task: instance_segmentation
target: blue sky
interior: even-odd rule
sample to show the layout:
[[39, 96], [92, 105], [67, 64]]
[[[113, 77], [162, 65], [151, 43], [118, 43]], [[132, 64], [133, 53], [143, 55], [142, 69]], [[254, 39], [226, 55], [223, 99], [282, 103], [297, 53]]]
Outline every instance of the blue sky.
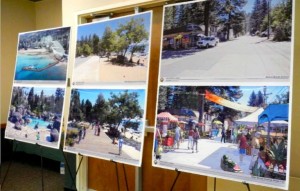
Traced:
[[143, 18], [144, 20], [144, 26], [146, 30], [149, 34], [150, 25], [151, 13], [149, 12], [141, 14], [133, 15], [125, 17], [113, 19], [106, 21], [98, 22], [84, 25], [78, 26], [77, 35], [77, 40], [80, 40], [81, 36], [86, 36], [92, 34], [90, 35], [96, 34], [101, 38], [106, 27], [109, 26], [114, 31], [119, 25], [120, 24], [124, 24], [134, 17], [135, 18]]
[[[256, 0], [247, 0], [247, 4], [244, 6], [244, 10], [248, 13], [252, 11], [254, 3]], [[281, 0], [270, 0], [272, 5], [272, 7], [273, 7], [279, 3], [283, 1]]]
[[[263, 90], [264, 86], [241, 86], [240, 89], [241, 89], [243, 93], [243, 97], [238, 100], [237, 102], [243, 105], [248, 105], [249, 98], [251, 94], [254, 91], [257, 95], [258, 91], [264, 92]], [[289, 91], [289, 87], [287, 86], [267, 86], [267, 90], [266, 93], [269, 94], [267, 100], [268, 103], [272, 102], [276, 100], [276, 95], [280, 95]]]
[[[80, 93], [80, 99], [83, 100], [83, 99], [85, 100], [89, 99], [92, 102], [93, 106], [99, 94], [102, 93], [102, 94], [106, 100], [106, 101], [111, 97], [111, 93], [118, 95], [120, 93], [122, 93], [126, 90], [124, 89], [77, 89]], [[128, 92], [134, 92], [138, 93], [138, 101], [140, 106], [144, 111], [145, 105], [145, 90], [141, 89], [128, 89]]]
[[[34, 94], [40, 95], [43, 89], [43, 91], [44, 95], [48, 96], [55, 95], [55, 92], [57, 88], [51, 88], [47, 87], [47, 88], [34, 87]], [[24, 87], [24, 92], [29, 93], [31, 88], [33, 87]]]

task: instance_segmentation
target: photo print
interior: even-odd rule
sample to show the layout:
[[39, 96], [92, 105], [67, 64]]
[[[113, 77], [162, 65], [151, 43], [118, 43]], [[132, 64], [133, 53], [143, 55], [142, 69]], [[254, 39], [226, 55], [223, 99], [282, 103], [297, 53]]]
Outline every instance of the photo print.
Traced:
[[69, 115], [64, 150], [68, 152], [77, 153], [93, 157], [111, 160], [136, 166], [140, 166], [141, 164], [144, 133], [145, 93], [145, 89], [75, 89], [77, 88], [73, 89], [72, 88]]
[[252, 81], [267, 82], [273, 81], [280, 82], [290, 82], [291, 63], [292, 33], [292, 0], [243, 0], [235, 1], [211, 0], [209, 1], [187, 2], [178, 4], [168, 5], [164, 7], [161, 45], [160, 76], [160, 80], [164, 82], [205, 81], [227, 81], [238, 80], [244, 82]]
[[145, 84], [148, 76], [150, 47], [151, 27], [152, 12], [146, 12], [114, 19], [81, 25], [77, 29], [77, 34], [76, 55], [74, 69], [73, 82], [78, 85], [83, 83], [85, 84], [102, 83], [124, 83], [128, 82]]
[[66, 79], [68, 59], [69, 50], [70, 32], [70, 27], [64, 27], [60, 28], [50, 29], [45, 30], [22, 33], [19, 34], [17, 49], [16, 65], [15, 72], [15, 78], [14, 76], [15, 83], [22, 82], [29, 83], [36, 83], [34, 82], [43, 83], [66, 83]]
[[156, 126], [154, 136], [153, 165], [157, 167], [165, 168], [226, 179], [271, 187], [282, 188], [288, 188], [289, 167], [288, 163], [289, 159], [288, 152], [290, 144], [288, 134], [290, 130], [289, 99], [290, 90], [289, 86], [160, 86], [159, 91], [156, 121]]
[[59, 148], [60, 144], [63, 105], [64, 101], [65, 89], [63, 88], [46, 87], [22, 86], [14, 86], [12, 92], [11, 103], [8, 115], [8, 119], [6, 128], [5, 133], [5, 138], [17, 140], [23, 142], [42, 145], [43, 146], [55, 148]]

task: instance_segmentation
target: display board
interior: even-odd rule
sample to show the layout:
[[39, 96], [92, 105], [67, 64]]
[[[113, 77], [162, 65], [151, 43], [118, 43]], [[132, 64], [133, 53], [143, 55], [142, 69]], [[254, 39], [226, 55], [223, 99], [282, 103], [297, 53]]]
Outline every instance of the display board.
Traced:
[[212, 0], [210, 1], [195, 1], [168, 5], [164, 6], [163, 16], [159, 78], [156, 120], [153, 150], [153, 166], [243, 182], [284, 189], [288, 188], [291, 116], [290, 111], [292, 68], [292, 1], [230, 1]]
[[142, 158], [142, 151], [144, 138], [146, 99], [148, 78], [152, 12], [144, 12], [136, 14], [77, 26], [77, 36], [76, 53], [74, 69], [72, 81], [72, 90], [68, 123], [64, 149], [65, 151], [128, 164], [140, 167]]
[[54, 148], [59, 148], [60, 142], [62, 117], [66, 83], [70, 35], [70, 27], [62, 27], [60, 28], [48, 29], [23, 33], [19, 34], [17, 49], [15, 72], [12, 90], [11, 102], [5, 134], [5, 138], [13, 139], [34, 144], [37, 144]]

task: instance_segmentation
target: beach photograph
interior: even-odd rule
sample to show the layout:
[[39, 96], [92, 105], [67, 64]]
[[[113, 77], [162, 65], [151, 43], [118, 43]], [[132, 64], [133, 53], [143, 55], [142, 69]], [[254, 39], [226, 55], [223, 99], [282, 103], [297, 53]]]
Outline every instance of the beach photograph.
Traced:
[[136, 166], [141, 166], [142, 148], [144, 136], [145, 89], [80, 89], [74, 88], [71, 93], [71, 97], [69, 115], [65, 140], [64, 150], [68, 152], [76, 153], [102, 159], [111, 160]]
[[60, 143], [62, 114], [64, 100], [65, 90], [64, 88], [42, 87], [30, 87], [14, 86], [11, 99], [11, 103], [8, 116], [7, 124], [5, 132], [5, 138], [11, 139], [19, 141], [24, 142], [55, 148], [59, 148]]
[[56, 81], [64, 83], [66, 82], [66, 78], [67, 70], [69, 49], [70, 33], [70, 27], [62, 27], [64, 28], [49, 29], [45, 30], [22, 33], [19, 34], [19, 38], [18, 40], [15, 73], [15, 82], [30, 81], [30, 82], [37, 81], [43, 81], [52, 82]]
[[211, 0], [194, 2], [196, 1], [167, 5], [164, 7], [162, 29], [160, 68], [160, 80], [164, 82], [185, 81], [227, 81], [238, 80], [242, 82], [290, 82], [292, 38], [292, 20], [293, 0], [247, 0], [233, 1]]
[[153, 165], [157, 167], [171, 169], [177, 169], [181, 171], [233, 180], [262, 185], [270, 187], [285, 188], [289, 170], [288, 160], [289, 140], [288, 134], [291, 128], [289, 124], [290, 119], [289, 114], [289, 96], [290, 90], [289, 86], [159, 86], [159, 93], [156, 120], [156, 126], [154, 134], [153, 157]]
[[73, 82], [75, 83], [122, 83], [131, 82], [146, 83], [148, 75], [149, 63], [149, 59], [150, 39], [152, 12], [145, 12], [119, 18], [115, 18], [103, 21], [81, 25], [78, 26], [77, 31], [76, 55], [73, 76]]

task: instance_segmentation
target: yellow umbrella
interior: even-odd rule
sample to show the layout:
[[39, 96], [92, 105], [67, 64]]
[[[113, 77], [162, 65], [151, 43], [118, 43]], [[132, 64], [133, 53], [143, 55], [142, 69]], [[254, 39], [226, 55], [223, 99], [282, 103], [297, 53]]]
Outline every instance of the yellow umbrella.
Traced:
[[216, 120], [212, 123], [219, 125], [223, 124], [221, 121], [217, 120]]

